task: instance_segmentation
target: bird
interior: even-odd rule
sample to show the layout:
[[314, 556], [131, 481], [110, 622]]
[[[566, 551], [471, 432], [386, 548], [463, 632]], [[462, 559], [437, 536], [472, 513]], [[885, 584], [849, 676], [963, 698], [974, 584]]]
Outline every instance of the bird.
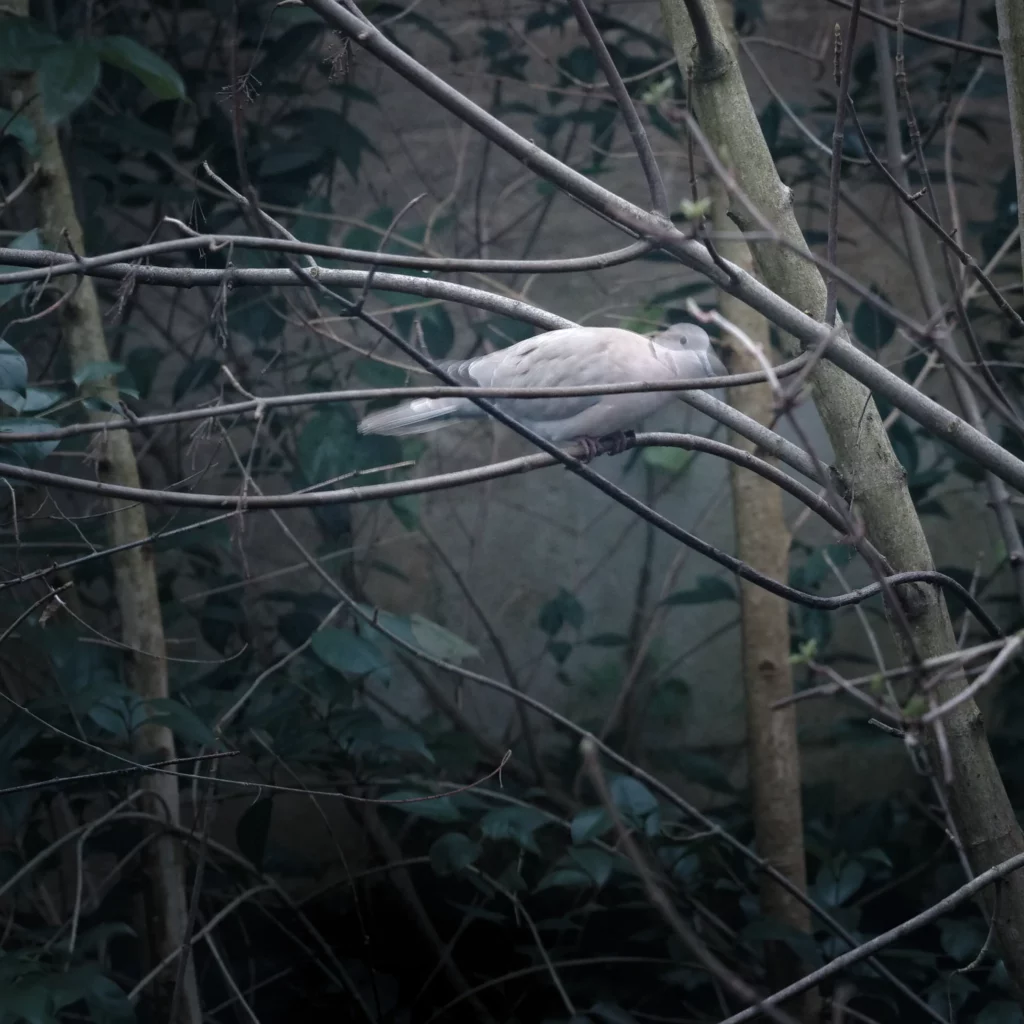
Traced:
[[[650, 337], [616, 327], [572, 327], [542, 333], [482, 356], [439, 364], [461, 386], [503, 388], [561, 387], [693, 379], [723, 375], [727, 371], [712, 348], [708, 333], [693, 323], [677, 323]], [[675, 397], [672, 391], [542, 398], [491, 398], [497, 407], [551, 443], [581, 442], [587, 462], [597, 454], [603, 441], [609, 454], [620, 452], [629, 445], [631, 429]], [[485, 417], [487, 413], [466, 397], [416, 398], [366, 415], [356, 426], [360, 434], [403, 436], [433, 431], [454, 422]]]

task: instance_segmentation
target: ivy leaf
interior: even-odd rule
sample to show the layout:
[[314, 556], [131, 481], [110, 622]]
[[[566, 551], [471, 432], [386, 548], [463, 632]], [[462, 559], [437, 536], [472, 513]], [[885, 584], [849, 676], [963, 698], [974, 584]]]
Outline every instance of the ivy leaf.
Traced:
[[610, 878], [614, 865], [614, 859], [603, 850], [589, 847], [585, 848], [568, 848], [567, 857], [586, 873], [598, 887], [603, 886]]
[[18, 457], [29, 463], [40, 461], [54, 451], [59, 444], [59, 440], [42, 440], [18, 442], [14, 434], [56, 429], [58, 424], [45, 419], [23, 418], [0, 418], [0, 443], [5, 451], [12, 452]]
[[[439, 660], [460, 663], [470, 659], [478, 659], [482, 656], [477, 648], [460, 637], [436, 623], [417, 613], [407, 616], [401, 616], [360, 604], [361, 609], [374, 618], [378, 625], [413, 647]], [[363, 622], [359, 624], [360, 633], [369, 633], [373, 628]]]
[[[39, 152], [38, 141], [34, 125], [25, 115], [20, 113], [16, 114], [8, 109], [0, 107], [0, 127], [5, 135], [10, 135], [19, 141], [30, 156], [37, 157]], [[8, 22], [14, 19], [7, 18]]]
[[986, 941], [987, 930], [978, 920], [940, 919], [939, 924], [942, 949], [949, 955], [961, 963], [973, 960]]
[[0, 401], [20, 413], [33, 413], [42, 411], [50, 408], [65, 398], [64, 392], [54, 389], [44, 389], [28, 387], [23, 395], [16, 392], [0, 388]]
[[535, 888], [534, 892], [540, 892], [552, 888], [588, 889], [594, 886], [594, 879], [581, 869], [572, 867], [565, 867], [555, 869], [542, 878]]
[[149, 720], [168, 727], [180, 739], [200, 745], [216, 745], [216, 737], [210, 727], [189, 708], [173, 698], [154, 698], [145, 701]]
[[40, 89], [45, 110], [50, 121], [55, 123], [63, 120], [89, 99], [100, 81], [100, 62], [95, 50], [89, 41], [61, 42], [61, 44], [48, 50], [43, 54], [39, 67]]
[[114, 377], [126, 368], [122, 363], [97, 361], [88, 363], [76, 372], [73, 377], [74, 383], [79, 387], [85, 383]]
[[859, 890], [866, 877], [866, 869], [857, 861], [848, 860], [841, 863], [834, 862], [824, 864], [819, 871], [815, 884], [817, 898], [827, 906], [834, 907], [840, 906]]
[[0, 71], [31, 71], [38, 70], [43, 56], [47, 51], [61, 46], [61, 40], [29, 18], [5, 17], [0, 24]]
[[652, 446], [643, 448], [641, 457], [645, 463], [652, 468], [673, 475], [682, 473], [694, 459], [694, 453], [683, 449], [667, 446]]
[[550, 821], [547, 815], [533, 807], [510, 806], [495, 809], [484, 815], [479, 824], [483, 835], [487, 838], [495, 840], [512, 840], [525, 850], [539, 854], [540, 850], [533, 835], [536, 830]]
[[604, 808], [588, 808], [576, 814], [570, 823], [570, 830], [572, 842], [577, 845], [581, 845], [606, 833], [612, 826], [613, 822]]
[[378, 648], [370, 642], [352, 631], [330, 627], [315, 633], [310, 647], [319, 659], [327, 666], [346, 676], [369, 677], [387, 680], [390, 676], [390, 666]]
[[[453, 824], [461, 821], [461, 812], [449, 796], [438, 796], [431, 799], [422, 799], [426, 794], [412, 790], [401, 790], [386, 795], [384, 799], [390, 807], [403, 812], [444, 824]], [[394, 801], [414, 801], [404, 803]]]
[[862, 301], [858, 306], [854, 314], [852, 326], [856, 337], [868, 348], [874, 351], [879, 350], [890, 342], [895, 332], [895, 323], [888, 315], [880, 311], [866, 301]]
[[457, 873], [474, 863], [480, 855], [481, 845], [462, 833], [452, 832], [441, 836], [432, 845], [429, 851], [430, 862], [436, 874], [445, 876]]
[[123, 70], [134, 76], [160, 100], [186, 99], [186, 89], [182, 78], [174, 68], [152, 51], [127, 36], [116, 35], [104, 37], [95, 44], [96, 51], [102, 60]]
[[560, 588], [557, 595], [542, 606], [538, 619], [538, 626], [549, 636], [554, 636], [566, 625], [579, 629], [584, 622], [585, 614], [583, 607], [575, 596], [564, 588]]
[[611, 782], [609, 787], [612, 798], [616, 806], [626, 814], [636, 819], [642, 819], [658, 809], [658, 804], [657, 800], [647, 787], [637, 780], [629, 776], [621, 775], [615, 777]]
[[0, 338], [0, 392], [15, 392], [23, 396], [27, 386], [28, 374], [26, 360], [16, 349], [7, 342]]

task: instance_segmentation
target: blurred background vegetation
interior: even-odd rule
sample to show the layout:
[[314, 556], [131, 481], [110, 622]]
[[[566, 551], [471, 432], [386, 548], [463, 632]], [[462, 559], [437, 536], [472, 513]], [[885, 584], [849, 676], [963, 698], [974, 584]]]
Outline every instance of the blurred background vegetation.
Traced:
[[[649, 1022], [722, 1020], [732, 1003], [655, 914], [595, 795], [577, 784], [579, 737], [531, 712], [524, 726], [511, 701], [414, 655], [409, 649], [525, 688], [584, 728], [600, 731], [627, 676], [634, 695], [608, 741], [686, 797], [681, 806], [627, 773], [608, 776], [615, 806], [670, 879], [674, 898], [709, 945], [748, 980], [764, 979], [766, 944], [783, 943], [807, 971], [848, 947], [817, 918], [808, 936], [764, 917], [754, 863], [719, 830], [751, 843], [735, 583], [552, 471], [441, 496], [282, 514], [324, 572], [318, 576], [267, 515], [208, 515], [155, 506], [147, 512], [169, 654], [170, 697], [145, 701], [127, 684], [104, 506], [90, 498], [15, 484], [1, 489], [3, 570], [0, 675], [8, 704], [0, 731], [0, 787], [117, 767], [96, 748], [128, 756], [144, 722], [168, 725], [182, 754], [222, 744], [241, 753], [217, 770], [250, 786], [185, 787], [180, 830], [198, 940], [192, 948], [205, 1021], [287, 1021], [302, 1013], [349, 1021]], [[0, 68], [11, 80], [0, 143], [3, 244], [42, 249], [34, 189], [11, 195], [39, 160], [40, 139], [16, 98], [17, 76], [34, 72], [61, 139], [90, 256], [168, 237], [165, 216], [205, 232], [246, 233], [238, 204], [203, 166], [237, 189], [252, 181], [264, 206], [302, 240], [375, 250], [407, 201], [425, 192], [386, 239], [387, 252], [518, 258], [575, 255], [616, 247], [618, 237], [447, 118], [303, 7], [265, 3], [48, 0], [32, 20], [0, 20]], [[103, 406], [88, 383], [115, 374], [120, 400], [140, 414], [239, 398], [221, 367], [257, 396], [420, 381], [401, 357], [354, 321], [311, 316], [294, 289], [139, 287], [99, 281], [110, 361], [73, 368], [43, 287], [1, 284], [0, 427], [72, 423]], [[148, 986], [137, 906], [154, 820], [124, 804], [138, 782], [132, 775], [0, 796], [0, 1022], [165, 1020]], [[894, 738], [840, 698], [799, 704], [810, 895], [859, 941], [899, 923], [961, 883], [962, 869], [933, 793]], [[369, 2], [362, 9], [401, 46], [545, 149], [629, 196], [644, 195], [633, 152], [593, 57], [561, 0]], [[263, 419], [141, 430], [134, 441], [143, 486], [236, 493], [247, 473], [268, 493], [365, 475], [369, 482], [478, 463], [518, 444], [495, 428], [423, 440], [359, 437], [357, 406], [277, 409]], [[999, 62], [908, 36], [907, 71], [939, 193], [956, 184], [968, 248], [993, 271], [1015, 308], [1021, 303], [1016, 199]], [[835, 91], [830, 26], [847, 15], [831, 4], [736, 0], [735, 24], [762, 127], [814, 249], [822, 252]], [[1008, 630], [1024, 624], [976, 467], [900, 418], [889, 431], [944, 570], [972, 587]], [[943, 1018], [1002, 1024], [1021, 1020], [979, 909], [969, 903], [888, 949], [883, 964]], [[654, 256], [575, 279], [451, 277], [517, 295], [577, 321], [642, 326], [684, 318], [687, 298], [714, 305], [714, 290]], [[594, 17], [651, 132], [674, 202], [687, 195], [685, 88], [653, 2], [595, 3]], [[848, 128], [840, 263], [902, 307], [917, 312], [893, 206]], [[721, 468], [676, 449], [646, 449], [617, 459], [618, 480], [678, 521], [729, 546], [728, 491]], [[431, 356], [461, 356], [529, 336], [533, 327], [480, 310], [379, 291], [369, 304], [407, 339], [421, 334]], [[791, 650], [797, 688], [819, 684], [816, 665], [868, 674], [876, 663], [869, 638], [885, 624], [879, 603], [858, 615], [791, 609]], [[1024, 702], [1013, 674], [991, 696], [987, 724], [1014, 803], [1024, 798]], [[852, 549], [800, 522], [792, 542], [791, 584], [833, 593]], [[912, 381], [926, 361], [868, 304], [840, 293], [857, 341]], [[931, 4], [907, 12], [918, 29], [995, 48], [993, 6]], [[1018, 398], [1021, 342], [979, 297], [969, 312], [1003, 385]], [[853, 968], [855, 1020], [926, 1019], [868, 965]], [[2, 458], [88, 474], [96, 452], [89, 436], [4, 446]], [[852, 95], [874, 146], [884, 149], [876, 49], [866, 30], [855, 61]], [[274, 267], [277, 258], [238, 247], [174, 257], [184, 266]], [[408, 644], [399, 647], [349, 611], [330, 580]], [[219, 738], [211, 727], [272, 666], [257, 693]], [[439, 799], [392, 805], [342, 801], [330, 793], [395, 800], [431, 794]], [[71, 586], [22, 618], [46, 582]], [[499, 779], [450, 794], [494, 771], [507, 747], [514, 755]], [[667, 421], [710, 433], [711, 423], [675, 410]], [[828, 447], [811, 409], [800, 410], [824, 458]], [[945, 150], [950, 111], [959, 105], [951, 158]], [[232, 124], [235, 104], [245, 106], [242, 138]]]

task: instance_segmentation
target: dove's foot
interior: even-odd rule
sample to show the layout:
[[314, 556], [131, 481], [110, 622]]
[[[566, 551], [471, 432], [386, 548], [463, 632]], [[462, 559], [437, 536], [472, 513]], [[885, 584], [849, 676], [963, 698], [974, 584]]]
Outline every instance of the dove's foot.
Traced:
[[610, 455], [616, 455], [621, 454], [627, 450], [635, 440], [635, 432], [631, 430], [619, 431], [605, 436], [600, 439], [601, 446], [606, 453]]
[[612, 434], [604, 435], [598, 438], [586, 436], [577, 438], [576, 442], [581, 446], [582, 451], [577, 457], [579, 461], [585, 464], [590, 462], [600, 454], [617, 455], [627, 450], [635, 440], [635, 431], [619, 431]]
[[577, 457], [580, 462], [584, 464], [591, 462], [603, 450], [599, 439], [584, 436], [577, 439], [577, 443], [581, 446], [582, 450]]

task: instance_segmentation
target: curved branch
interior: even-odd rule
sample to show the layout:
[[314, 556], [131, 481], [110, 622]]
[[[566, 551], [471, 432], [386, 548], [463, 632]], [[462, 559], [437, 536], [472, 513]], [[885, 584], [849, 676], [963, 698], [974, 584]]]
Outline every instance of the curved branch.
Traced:
[[[108, 257], [96, 257], [89, 261], [77, 260], [72, 256], [37, 250], [0, 249], [0, 263], [48, 268], [41, 276], [73, 273], [114, 280], [130, 279], [133, 283], [149, 284], [183, 288], [219, 286], [228, 280], [232, 287], [245, 286], [276, 287], [301, 285], [289, 269], [217, 269], [160, 267], [121, 262], [102, 262]], [[460, 303], [508, 316], [548, 330], [576, 326], [573, 322], [540, 310], [528, 303], [468, 286], [404, 274], [376, 273], [374, 277], [375, 287], [380, 290], [406, 293]], [[306, 270], [318, 282], [346, 288], [362, 288], [370, 272], [316, 268]], [[2, 283], [15, 283], [16, 273], [0, 276]]]
[[885, 396], [897, 408], [1018, 489], [1024, 491], [1024, 462], [877, 363], [874, 359], [843, 340], [830, 341], [830, 328], [785, 300], [738, 267], [723, 260], [716, 261], [701, 243], [687, 237], [661, 216], [640, 209], [567, 166], [496, 119], [386, 39], [381, 32], [333, 0], [303, 0], [336, 29], [343, 31], [424, 93], [534, 171], [561, 188], [576, 201], [659, 246], [793, 335], [807, 348], [828, 344], [824, 357], [869, 388]]
[[989, 885], [1024, 866], [1024, 852], [988, 869], [940, 901], [914, 917], [837, 957], [821, 968], [766, 998], [757, 1006], [749, 1008], [724, 1020], [720, 1024], [738, 1024], [753, 1019], [765, 1008], [777, 1005], [817, 985], [822, 981], [891, 945], [898, 940], [938, 918], [976, 895]]
[[[183, 493], [127, 487], [0, 463], [0, 475], [43, 486], [61, 487], [73, 491], [160, 505], [256, 511], [338, 504], [350, 504], [442, 490], [548, 467], [562, 460], [548, 453], [521, 457], [507, 462], [413, 480], [319, 492], [273, 496], [255, 495], [248, 496]], [[716, 562], [735, 574], [787, 600], [808, 607], [833, 610], [858, 603], [881, 592], [884, 584], [877, 582], [832, 598], [806, 593], [761, 574], [742, 561], [704, 541], [591, 472], [588, 477], [613, 489], [612, 497], [667, 534]], [[670, 446], [713, 454], [755, 471], [788, 491], [838, 529], [846, 531], [846, 521], [842, 514], [807, 488], [768, 463], [747, 452], [713, 440], [692, 435], [655, 434], [636, 435], [629, 443], [629, 447], [645, 445]], [[935, 570], [895, 574], [882, 581], [889, 587], [916, 582], [930, 582], [956, 593], [986, 629], [997, 636], [1002, 634], [981, 606], [961, 584]], [[573, 446], [576, 454], [558, 453], [573, 460], [583, 453], [583, 446]], [[12, 584], [0, 584], [0, 592]]]
[[[186, 237], [153, 242], [110, 253], [76, 259], [72, 254], [50, 253], [50, 263], [31, 263], [27, 266], [52, 266], [50, 273], [15, 273], [5, 277], [5, 284], [43, 280], [68, 273], [86, 273], [96, 268], [165, 254], [206, 249], [215, 250], [229, 247], [289, 253], [314, 257], [443, 273], [468, 272], [482, 273], [547, 274], [600, 270], [624, 264], [643, 255], [652, 248], [651, 243], [639, 241], [622, 248], [589, 256], [542, 260], [493, 260], [447, 257], [426, 257], [337, 247], [294, 239], [232, 234], [200, 234], [192, 232]], [[6, 253], [36, 254], [37, 250], [5, 250]], [[176, 227], [181, 223], [172, 219]], [[11, 265], [22, 265], [15, 260]]]
[[[744, 373], [714, 377], [651, 382], [639, 381], [617, 384], [538, 388], [458, 387], [432, 386], [356, 389], [271, 396], [210, 407], [76, 424], [44, 430], [19, 432], [3, 431], [3, 439], [11, 443], [49, 441], [111, 430], [125, 430], [241, 415], [250, 412], [262, 413], [269, 409], [298, 407], [387, 398], [422, 398], [467, 397], [537, 399], [657, 392], [683, 392], [734, 387], [763, 383], [767, 378], [766, 371], [751, 371]], [[773, 376], [780, 378], [797, 373], [808, 360], [805, 354], [773, 369]]]

